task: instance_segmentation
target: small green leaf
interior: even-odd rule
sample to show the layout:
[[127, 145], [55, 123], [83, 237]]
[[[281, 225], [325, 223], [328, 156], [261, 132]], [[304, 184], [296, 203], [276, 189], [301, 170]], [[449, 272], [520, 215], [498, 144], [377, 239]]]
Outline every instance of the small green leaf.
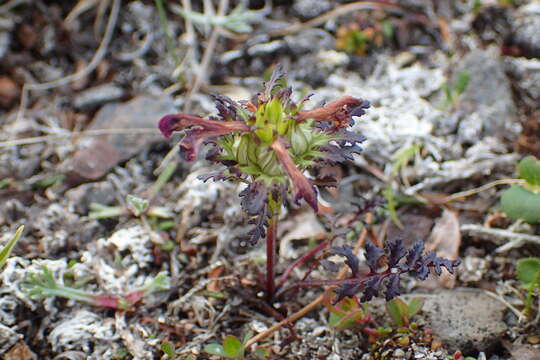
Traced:
[[175, 352], [174, 345], [170, 342], [165, 342], [161, 344], [161, 349], [164, 353], [166, 355], [170, 358], [173, 359], [175, 358]]
[[408, 312], [409, 310], [407, 304], [399, 298], [395, 298], [386, 303], [386, 308], [388, 313], [392, 319], [398, 327], [402, 327], [408, 325]]
[[540, 186], [540, 161], [533, 156], [528, 156], [521, 160], [517, 167], [518, 172], [520, 177], [524, 179], [531, 185], [536, 186]]
[[540, 272], [540, 258], [526, 258], [518, 260], [516, 269], [517, 277], [523, 284], [527, 288], [534, 287], [537, 281], [538, 275]]
[[144, 213], [148, 208], [149, 204], [148, 200], [143, 199], [132, 195], [128, 194], [126, 198], [127, 205], [130, 211], [137, 217]]
[[16, 232], [3, 248], [0, 251], [0, 270], [4, 266], [14, 247], [20, 238], [24, 229], [24, 225], [21, 225], [16, 231]]
[[387, 207], [391, 218], [395, 225], [399, 227], [401, 229], [403, 229], [403, 225], [399, 219], [397, 212], [396, 206], [397, 206], [396, 202], [395, 195], [390, 185], [384, 190], [383, 189], [383, 194], [385, 197], [387, 201]]
[[408, 318], [410, 319], [419, 312], [422, 308], [424, 303], [424, 299], [422, 298], [412, 298], [408, 305]]
[[211, 344], [209, 344], [204, 347], [204, 351], [210, 354], [224, 357], [228, 357], [224, 350], [223, 346], [219, 344], [213, 343]]
[[234, 336], [226, 336], [223, 342], [223, 348], [225, 352], [228, 357], [236, 359], [242, 357], [244, 353], [244, 349], [243, 345], [239, 339]]
[[530, 223], [534, 223], [540, 221], [540, 195], [532, 192], [518, 185], [512, 185], [510, 188], [504, 191], [501, 197], [501, 208], [511, 219], [522, 219]]
[[270, 357], [271, 354], [270, 350], [264, 347], [258, 346], [255, 351], [256, 356], [259, 357], [266, 358]]
[[470, 73], [466, 71], [463, 71], [458, 74], [453, 86], [454, 90], [458, 96], [462, 94], [466, 89], [470, 81]]

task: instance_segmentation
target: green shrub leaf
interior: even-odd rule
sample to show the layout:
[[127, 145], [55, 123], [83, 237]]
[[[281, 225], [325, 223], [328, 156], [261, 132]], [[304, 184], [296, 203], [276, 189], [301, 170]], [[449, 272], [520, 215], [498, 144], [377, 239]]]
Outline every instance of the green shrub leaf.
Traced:
[[534, 186], [540, 186], [540, 161], [533, 156], [528, 156], [521, 160], [517, 168], [520, 177], [526, 180], [530, 184]]
[[528, 288], [536, 286], [538, 278], [540, 271], [540, 258], [523, 258], [525, 259], [520, 259], [517, 263], [516, 271], [518, 279], [523, 283], [524, 287]]
[[204, 351], [210, 354], [225, 357], [227, 357], [227, 355], [224, 350], [223, 346], [219, 345], [220, 344], [212, 343], [214, 344], [209, 344], [205, 346]]
[[408, 325], [408, 307], [406, 303], [399, 298], [395, 298], [386, 303], [386, 308], [388, 313], [392, 319], [398, 327], [402, 327]]
[[413, 317], [415, 315], [422, 309], [424, 303], [424, 299], [422, 298], [412, 298], [408, 305], [408, 314], [407, 314], [409, 319]]
[[527, 222], [532, 223], [540, 221], [540, 195], [534, 193], [517, 185], [513, 185], [508, 190], [504, 191], [501, 197], [501, 205], [502, 211], [506, 213], [511, 219], [522, 219]]
[[17, 230], [15, 234], [13, 236], [8, 242], [0, 251], [0, 269], [3, 267], [11, 253], [11, 252], [16, 244], [20, 238], [24, 229], [24, 226], [20, 226]]
[[231, 358], [239, 358], [243, 356], [243, 354], [244, 350], [243, 345], [239, 339], [234, 336], [226, 336], [223, 342], [223, 348], [227, 356]]

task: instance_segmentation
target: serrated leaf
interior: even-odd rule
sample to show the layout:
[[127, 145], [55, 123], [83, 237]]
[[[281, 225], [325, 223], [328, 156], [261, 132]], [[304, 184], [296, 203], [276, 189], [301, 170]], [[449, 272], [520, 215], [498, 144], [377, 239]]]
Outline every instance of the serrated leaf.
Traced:
[[530, 184], [534, 186], [540, 186], [540, 161], [533, 156], [528, 156], [521, 160], [517, 167], [518, 172], [520, 177], [526, 180]]
[[523, 283], [524, 287], [529, 288], [535, 285], [538, 275], [540, 272], [540, 258], [526, 258], [518, 260], [516, 270], [517, 278]]
[[133, 214], [137, 217], [144, 213], [148, 208], [149, 204], [148, 200], [143, 199], [139, 197], [129, 194], [126, 197], [126, 202], [128, 207]]
[[213, 343], [214, 344], [209, 344], [204, 347], [204, 351], [210, 354], [219, 356], [226, 357], [227, 356], [222, 345]]
[[243, 345], [239, 339], [234, 336], [226, 336], [223, 342], [223, 349], [227, 357], [234, 358], [239, 358], [243, 356], [244, 350]]
[[534, 223], [540, 221], [540, 195], [534, 193], [518, 185], [512, 185], [510, 188], [504, 191], [501, 197], [501, 208], [511, 219], [522, 219], [530, 223]]
[[407, 325], [408, 321], [408, 307], [406, 303], [399, 298], [395, 298], [386, 303], [386, 308], [388, 313], [397, 326], [400, 327]]

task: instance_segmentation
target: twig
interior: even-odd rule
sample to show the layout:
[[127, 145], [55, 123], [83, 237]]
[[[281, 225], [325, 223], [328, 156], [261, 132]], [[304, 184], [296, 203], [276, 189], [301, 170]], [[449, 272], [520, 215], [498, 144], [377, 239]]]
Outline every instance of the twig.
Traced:
[[378, 9], [382, 7], [394, 10], [398, 10], [400, 14], [403, 12], [402, 7], [398, 4], [382, 0], [377, 1], [360, 1], [340, 6], [328, 12], [306, 22], [292, 25], [282, 29], [279, 29], [269, 32], [269, 36], [282, 36], [297, 32], [307, 28], [315, 27], [320, 25], [333, 18], [359, 10], [370, 9]]
[[[218, 39], [220, 34], [221, 28], [220, 26], [215, 26], [212, 32], [206, 48], [193, 85], [186, 97], [186, 101], [184, 105], [184, 112], [189, 112], [191, 107], [192, 97], [199, 89], [203, 81], [207, 77], [205, 75]], [[154, 172], [156, 174], [161, 172], [172, 159], [172, 158], [176, 153], [177, 145], [168, 152]], [[224, 16], [228, 6], [228, 0], [220, 0], [218, 12], [216, 16]]]
[[30, 84], [26, 84], [23, 86], [19, 110], [17, 116], [17, 121], [23, 118], [28, 102], [28, 94], [30, 90], [48, 90], [56, 87], [63, 86], [88, 75], [97, 67], [104, 57], [111, 41], [114, 29], [115, 28], [120, 8], [121, 0], [114, 0], [110, 13], [105, 33], [101, 42], [96, 52], [88, 65], [84, 68], [72, 74], [56, 80], [44, 83]]
[[485, 290], [483, 290], [484, 293], [489, 296], [497, 300], [506, 306], [518, 317], [518, 321], [521, 323], [526, 320], [526, 318], [522, 313], [509, 303], [501, 296], [495, 293]]
[[[533, 235], [513, 232], [508, 230], [502, 229], [498, 229], [488, 228], [480, 225], [472, 224], [461, 225], [460, 230], [463, 231], [469, 232], [475, 235], [479, 235], [483, 236], [488, 239], [493, 240], [490, 238], [505, 239], [511, 239], [510, 241], [496, 249], [496, 253], [501, 253], [520, 246], [527, 242], [537, 244], [535, 245], [540, 245], [540, 236]], [[500, 241], [494, 241], [497, 243]]]
[[[324, 294], [318, 297], [309, 304], [295, 313], [266, 330], [262, 332], [250, 339], [246, 342], [245, 347], [247, 348], [259, 341], [267, 337], [284, 326], [288, 324], [296, 321], [304, 316], [319, 306], [323, 302], [324, 298]], [[356, 254], [364, 244], [368, 232], [366, 228], [364, 228], [358, 239], [353, 251]], [[343, 267], [336, 278], [337, 280], [342, 279], [346, 276], [348, 269], [347, 267]], [[372, 215], [370, 213], [366, 215], [366, 223], [370, 223], [372, 219]]]
[[89, 136], [116, 135], [156, 135], [158, 134], [158, 130], [153, 128], [140, 128], [126, 129], [119, 128], [117, 129], [99, 129], [74, 132], [33, 137], [14, 140], [11, 140], [0, 142], [0, 148], [13, 146], [34, 144], [62, 138], [69, 138]]
[[492, 182], [473, 189], [468, 190], [452, 194], [443, 199], [443, 203], [447, 203], [471, 196], [489, 189], [493, 187], [501, 185], [518, 184], [522, 184], [527, 181], [520, 179], [503, 179], [497, 180]]

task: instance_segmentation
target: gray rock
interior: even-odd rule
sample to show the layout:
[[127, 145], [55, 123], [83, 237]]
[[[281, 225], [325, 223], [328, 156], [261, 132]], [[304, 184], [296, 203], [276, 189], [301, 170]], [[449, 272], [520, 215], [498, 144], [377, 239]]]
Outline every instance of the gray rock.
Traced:
[[505, 305], [481, 291], [472, 289], [455, 289], [441, 292], [433, 296], [428, 296], [425, 301], [422, 313], [427, 320], [429, 326], [433, 331], [434, 336], [440, 340], [448, 350], [453, 351], [460, 350], [465, 353], [476, 351], [484, 351], [495, 345], [501, 338], [507, 330], [507, 326], [503, 320]]
[[522, 52], [522, 56], [540, 58], [540, 13], [532, 13], [532, 12], [521, 17], [518, 17], [515, 22], [515, 26], [513, 30], [512, 39], [511, 43], [518, 46]]
[[300, 17], [304, 20], [310, 19], [320, 15], [325, 12], [329, 11], [332, 6], [330, 1], [324, 0], [300, 0], [295, 2], [293, 6], [293, 10], [294, 14]]
[[80, 110], [88, 110], [110, 102], [118, 101], [125, 95], [125, 91], [121, 88], [109, 83], [91, 88], [85, 90], [76, 95], [73, 103], [75, 107]]
[[[88, 129], [89, 130], [126, 129], [126, 134], [116, 133], [107, 135], [83, 138], [78, 144], [78, 149], [72, 157], [62, 164], [62, 168], [68, 175], [68, 183], [75, 184], [99, 179], [118, 163], [124, 161], [145, 150], [153, 143], [162, 139], [157, 129], [157, 123], [164, 114], [175, 112], [173, 100], [168, 97], [155, 98], [150, 96], [143, 95], [124, 103], [107, 104], [97, 113]], [[138, 128], [155, 129], [155, 135], [149, 134], [129, 134], [129, 130]]]
[[320, 50], [327, 49], [325, 50], [334, 49], [335, 39], [329, 33], [320, 29], [314, 28], [312, 29], [307, 29], [285, 37], [284, 39], [293, 55], [301, 55], [307, 53], [315, 53]]
[[538, 105], [540, 102], [540, 59], [515, 58], [509, 57], [505, 61], [507, 66], [506, 68], [513, 78], [517, 79], [517, 85], [522, 92], [526, 94], [529, 99], [531, 106]]
[[469, 72], [470, 80], [467, 87], [461, 96], [456, 110], [463, 114], [463, 118], [458, 128], [458, 135], [461, 142], [475, 143], [481, 138], [491, 136], [501, 139], [513, 139], [521, 132], [516, 107], [513, 101], [510, 83], [504, 72], [504, 65], [499, 56], [494, 50], [473, 50], [464, 57], [454, 73], [454, 81], [461, 72]]
[[115, 190], [110, 182], [102, 181], [104, 182], [99, 182], [84, 184], [69, 190], [65, 194], [66, 198], [73, 203], [76, 212], [82, 215], [86, 215], [89, 210], [89, 205], [92, 203], [99, 203], [105, 205], [111, 205], [115, 199]]

